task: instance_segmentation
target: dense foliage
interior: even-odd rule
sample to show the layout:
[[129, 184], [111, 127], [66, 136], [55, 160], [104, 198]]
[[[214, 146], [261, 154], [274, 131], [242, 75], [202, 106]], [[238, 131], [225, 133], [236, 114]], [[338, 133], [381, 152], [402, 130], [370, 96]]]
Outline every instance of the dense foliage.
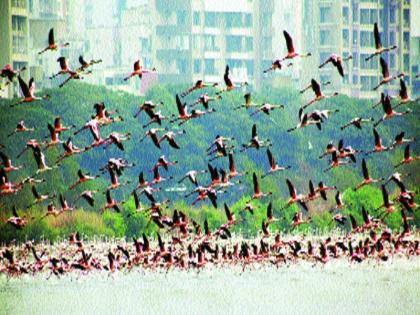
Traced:
[[[298, 110], [312, 95], [289, 89], [264, 89], [262, 93], [253, 93], [253, 102], [260, 103], [284, 104], [286, 109], [273, 111], [270, 117], [262, 113], [252, 117], [245, 109], [233, 110], [237, 106], [243, 103], [243, 93], [236, 91], [223, 94], [223, 100], [209, 103], [217, 112], [189, 122], [180, 127], [175, 124], [170, 129], [185, 129], [186, 134], [176, 137], [182, 150], [175, 150], [164, 143], [161, 150], [154, 147], [149, 138], [139, 143], [146, 130], [141, 126], [149, 120], [143, 112], [138, 120], [132, 116], [145, 99], [163, 102], [162, 113], [166, 116], [176, 113], [175, 94], [185, 90], [186, 86], [158, 86], [150, 90], [146, 97], [142, 98], [121, 92], [114, 92], [101, 87], [74, 82], [63, 88], [48, 90], [49, 100], [13, 108], [8, 107], [15, 100], [0, 100], [0, 143], [6, 146], [1, 150], [13, 159], [15, 165], [25, 165], [22, 170], [8, 174], [12, 183], [33, 174], [37, 168], [30, 151], [16, 161], [16, 156], [24, 147], [27, 140], [33, 138], [40, 140], [48, 136], [47, 122], [53, 123], [55, 116], [61, 116], [64, 125], [82, 126], [93, 114], [93, 104], [104, 101], [109, 111], [118, 110], [125, 120], [101, 128], [101, 135], [108, 136], [113, 130], [122, 133], [131, 132], [131, 140], [125, 143], [125, 152], [121, 152], [113, 145], [106, 150], [99, 148], [64, 160], [60, 167], [42, 175], [47, 181], [36, 186], [41, 193], [63, 193], [70, 204], [84, 190], [94, 188], [104, 192], [109, 183], [109, 177], [106, 172], [97, 181], [84, 184], [71, 191], [67, 188], [77, 180], [77, 169], [82, 169], [93, 174], [100, 174], [99, 169], [112, 157], [123, 157], [137, 166], [126, 170], [120, 181], [130, 180], [131, 184], [112, 193], [116, 200], [130, 200], [124, 204], [122, 214], [107, 212], [101, 216], [99, 210], [105, 202], [104, 195], [98, 194], [95, 209], [82, 202], [79, 209], [56, 218], [38, 219], [46, 210], [46, 205], [27, 208], [33, 201], [29, 186], [14, 196], [0, 197], [0, 218], [4, 221], [10, 214], [12, 205], [16, 205], [20, 213], [29, 213], [35, 217], [22, 231], [17, 231], [12, 227], [2, 223], [0, 227], [0, 242], [7, 242], [13, 239], [53, 239], [78, 231], [86, 235], [132, 236], [157, 229], [142, 213], [128, 217], [135, 205], [129, 193], [135, 186], [139, 172], [143, 170], [147, 178], [152, 178], [151, 169], [160, 155], [164, 155], [170, 160], [178, 160], [178, 164], [162, 174], [174, 176], [175, 180], [163, 185], [163, 191], [157, 194], [159, 199], [171, 199], [170, 209], [181, 209], [201, 224], [207, 217], [210, 227], [216, 227], [226, 220], [222, 203], [227, 203], [241, 222], [235, 227], [235, 231], [248, 235], [257, 233], [266, 214], [266, 208], [269, 201], [273, 202], [275, 216], [281, 219], [270, 228], [287, 231], [296, 206], [280, 211], [289, 195], [284, 178], [289, 178], [301, 193], [308, 193], [308, 182], [311, 178], [316, 185], [321, 180], [328, 185], [335, 185], [342, 193], [346, 205], [343, 214], [353, 213], [361, 223], [361, 205], [365, 206], [372, 216], [378, 215], [375, 209], [382, 204], [380, 186], [368, 186], [355, 193], [352, 189], [362, 180], [361, 155], [357, 156], [357, 162], [323, 173], [329, 159], [318, 159], [330, 140], [336, 145], [341, 138], [346, 144], [365, 151], [373, 149], [372, 125], [364, 125], [362, 130], [351, 127], [342, 131], [339, 127], [357, 116], [378, 118], [382, 116], [382, 108], [372, 109], [372, 102], [340, 96], [320, 102], [307, 109], [340, 109], [325, 122], [321, 132], [314, 125], [291, 133], [285, 131], [298, 123]], [[191, 169], [202, 170], [207, 169], [206, 149], [217, 134], [235, 138], [235, 160], [239, 171], [246, 171], [250, 173], [240, 178], [240, 182], [219, 197], [217, 210], [207, 201], [194, 207], [190, 206], [192, 199], [185, 199], [184, 194], [194, 188], [188, 181], [178, 185], [176, 181]], [[269, 169], [265, 150], [249, 150], [245, 153], [239, 153], [240, 145], [249, 141], [252, 123], [257, 123], [260, 139], [270, 138], [273, 144], [272, 151], [280, 165], [291, 165], [292, 169], [261, 179], [260, 183], [265, 191], [273, 191], [273, 196], [254, 203], [256, 210], [253, 216], [248, 212], [241, 211], [252, 192], [252, 172], [262, 175]], [[411, 115], [380, 124], [378, 130], [385, 144], [390, 144], [398, 132], [405, 131], [407, 138], [420, 135], [419, 103], [408, 106], [414, 110]], [[317, 200], [310, 205], [311, 224], [298, 229], [322, 230], [335, 228], [330, 211], [334, 206], [334, 192], [328, 194], [328, 201]], [[392, 151], [370, 155], [366, 159], [372, 177], [388, 177], [394, 170], [393, 166], [403, 158], [403, 146]], [[411, 190], [417, 190], [420, 182], [420, 163], [415, 162], [410, 165], [401, 167], [401, 172], [412, 174], [404, 180]], [[72, 130], [60, 137], [64, 140], [71, 136], [75, 145], [81, 147], [89, 145], [93, 139], [88, 130], [74, 137]], [[36, 127], [37, 131], [7, 137], [21, 119], [30, 127]], [[47, 164], [51, 166], [62, 152], [61, 145], [46, 151]], [[387, 217], [386, 222], [391, 228], [399, 228], [402, 216], [397, 212]], [[218, 168], [228, 168], [228, 158], [221, 158], [211, 163]], [[201, 92], [194, 92], [186, 98], [188, 104], [193, 103]], [[391, 196], [397, 195], [397, 188], [391, 183], [388, 187]], [[208, 175], [204, 174], [199, 177], [200, 184], [208, 184]], [[411, 146], [412, 152], [420, 154], [419, 144], [415, 142]], [[420, 215], [416, 212], [413, 224], [420, 225]], [[147, 204], [147, 200], [142, 197], [142, 202]], [[170, 126], [167, 120], [163, 125]]]

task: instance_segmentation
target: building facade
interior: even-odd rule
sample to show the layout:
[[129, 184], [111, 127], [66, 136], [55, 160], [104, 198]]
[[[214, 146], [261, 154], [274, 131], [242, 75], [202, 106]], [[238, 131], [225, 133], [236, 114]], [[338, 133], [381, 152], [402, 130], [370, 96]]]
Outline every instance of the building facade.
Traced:
[[261, 86], [263, 78], [263, 69], [270, 66], [273, 57], [272, 44], [273, 33], [272, 22], [272, 14], [275, 3], [271, 0], [252, 1], [244, 0], [229, 1], [227, 2], [202, 0], [194, 1], [183, 1], [177, 0], [171, 1], [171, 7], [166, 0], [154, 0], [154, 8], [153, 19], [155, 24], [154, 42], [152, 46], [155, 65], [159, 72], [159, 81], [171, 83], [192, 82], [201, 79], [207, 82], [221, 82], [226, 64], [230, 66], [233, 78], [239, 82], [246, 81], [257, 89]]
[[[0, 64], [2, 68], [5, 64], [10, 64], [15, 69], [26, 67], [26, 71], [22, 73], [22, 77], [27, 80], [29, 76], [29, 71], [28, 67], [29, 57], [28, 51], [29, 47], [29, 36], [28, 13], [28, 4], [27, 0], [1, 0], [0, 5]], [[3, 88], [0, 92], [0, 97], [12, 97], [17, 95], [18, 91], [18, 87], [16, 83]]]
[[[339, 0], [335, 1], [327, 0], [304, 0], [304, 15], [303, 24], [305, 43], [305, 49], [312, 51], [312, 64], [308, 64], [310, 60], [306, 61], [302, 71], [322, 81], [329, 81], [333, 83], [325, 88], [328, 92], [334, 90], [347, 95], [362, 98], [377, 99], [377, 92], [372, 90], [382, 78], [379, 63], [379, 57], [374, 57], [369, 61], [365, 61], [366, 57], [374, 51], [374, 45], [373, 24], [378, 21], [383, 47], [398, 45], [397, 49], [382, 55], [389, 65], [390, 71], [393, 75], [404, 73], [407, 86], [411, 84], [410, 71], [410, 0], [397, 1], [393, 0]], [[316, 65], [324, 61], [332, 53], [336, 53], [344, 57], [351, 55], [353, 59], [344, 64], [345, 76], [342, 80], [336, 70], [331, 67], [317, 68]], [[385, 86], [383, 90], [391, 94], [396, 94], [399, 87], [398, 80], [393, 83]]]

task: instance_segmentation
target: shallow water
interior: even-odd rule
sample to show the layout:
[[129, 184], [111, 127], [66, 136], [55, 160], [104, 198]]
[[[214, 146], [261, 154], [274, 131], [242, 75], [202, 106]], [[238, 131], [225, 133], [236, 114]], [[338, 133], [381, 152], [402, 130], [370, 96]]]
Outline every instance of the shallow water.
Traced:
[[283, 314], [287, 313], [306, 314], [348, 314], [352, 313], [379, 314], [420, 314], [420, 258], [407, 260], [401, 259], [387, 264], [365, 263], [357, 265], [346, 262], [332, 262], [324, 266], [305, 263], [277, 268], [271, 267], [242, 271], [240, 267], [212, 269], [205, 269], [199, 273], [194, 271], [144, 272], [137, 269], [126, 274], [120, 273], [111, 274], [101, 273], [87, 275], [73, 274], [59, 279], [52, 277], [47, 281], [47, 273], [33, 277], [28, 276], [18, 279], [0, 278], [0, 314], [7, 314], [162, 314], [215, 314], [223, 312], [227, 314]]

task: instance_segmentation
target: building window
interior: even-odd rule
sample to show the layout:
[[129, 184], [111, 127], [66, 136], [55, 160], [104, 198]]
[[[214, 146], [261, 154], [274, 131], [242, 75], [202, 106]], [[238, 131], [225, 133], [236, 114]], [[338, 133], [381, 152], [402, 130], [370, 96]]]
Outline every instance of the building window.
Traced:
[[245, 15], [245, 27], [252, 27], [252, 15], [248, 13], [246, 14]]
[[395, 45], [396, 42], [395, 33], [394, 31], [390, 31], [389, 35], [389, 39], [390, 45]]
[[186, 15], [187, 15], [185, 10], [180, 10], [182, 11], [177, 11], [177, 25], [185, 25], [186, 23]]
[[319, 63], [321, 64], [327, 60], [329, 58], [330, 54], [325, 52], [321, 52], [320, 54], [320, 58]]
[[227, 28], [243, 27], [242, 26], [242, 20], [241, 13], [226, 13], [225, 16], [225, 24]]
[[370, 24], [373, 24], [378, 22], [378, 10], [375, 9], [371, 9], [370, 12]]
[[244, 63], [246, 64], [247, 73], [249, 76], [253, 76], [254, 74], [254, 64], [253, 60], [248, 60]]
[[395, 54], [393, 53], [392, 52], [389, 56], [389, 65], [390, 69], [394, 69], [396, 64], [395, 61]]
[[349, 30], [347, 29], [343, 29], [342, 34], [343, 46], [345, 47], [349, 47]]
[[216, 13], [214, 12], [205, 12], [205, 26], [208, 27], [216, 27]]
[[358, 41], [358, 33], [357, 31], [353, 31], [352, 34], [352, 39], [353, 45], [357, 45]]
[[329, 30], [321, 30], [320, 33], [320, 45], [326, 45], [331, 42], [329, 41], [331, 40], [330, 37]]
[[365, 25], [370, 24], [369, 9], [361, 9], [360, 12], [360, 24], [364, 24]]
[[358, 85], [358, 76], [357, 75], [353, 75], [352, 78], [352, 84], [356, 85], [357, 83]]
[[395, 7], [391, 5], [390, 8], [389, 16], [389, 20], [390, 24], [395, 24], [396, 16], [396, 11]]
[[360, 34], [360, 43], [361, 47], [372, 47], [374, 44], [373, 33], [371, 32], [365, 31], [361, 31]]
[[187, 73], [187, 60], [183, 59], [177, 59], [176, 62], [176, 66], [179, 74], [183, 74]]
[[193, 15], [193, 22], [195, 26], [199, 26], [201, 23], [200, 12], [194, 12]]
[[12, 47], [13, 53], [22, 54], [26, 54], [27, 52], [27, 48], [26, 37], [23, 36], [13, 35], [12, 40]]
[[242, 50], [241, 40], [241, 36], [226, 36], [226, 51], [229, 52], [241, 52]]
[[12, 7], [19, 8], [26, 8], [26, 0], [12, 0]]
[[410, 69], [409, 71], [410, 59], [409, 54], [404, 54], [403, 59], [403, 72], [409, 74]]
[[330, 18], [331, 8], [329, 7], [320, 7], [320, 22], [323, 23], [328, 23], [332, 22]]
[[403, 35], [403, 47], [405, 50], [409, 50], [410, 48], [410, 33], [408, 32], [404, 32]]
[[22, 32], [25, 30], [26, 18], [21, 16], [17, 16], [13, 15], [12, 18], [12, 30], [16, 32]]
[[207, 51], [217, 51], [219, 50], [217, 46], [216, 45], [216, 36], [214, 35], [205, 35], [204, 40], [204, 44], [206, 52]]
[[353, 53], [353, 59], [352, 57], [353, 63], [353, 68], [358, 68], [359, 64], [358, 59], [359, 61], [359, 54], [356, 52]]
[[360, 79], [361, 90], [364, 91], [369, 91], [370, 89], [370, 81], [368, 76], [361, 76]]
[[140, 52], [143, 53], [149, 53], [151, 52], [151, 48], [150, 41], [148, 38], [141, 38], [139, 39], [140, 45]]
[[200, 73], [201, 71], [201, 60], [199, 59], [195, 59], [194, 62], [194, 73]]
[[205, 59], [205, 73], [211, 75], [216, 74], [215, 71], [215, 60], [213, 59]]
[[355, 2], [352, 2], [352, 19], [353, 23], [355, 23], [359, 21], [358, 6], [359, 5]]
[[349, 22], [349, 8], [346, 6], [342, 8], [342, 12], [343, 22], [344, 24], [348, 24]]
[[383, 25], [383, 21], [384, 17], [383, 13], [383, 9], [380, 9], [379, 12], [379, 27], [382, 27]]
[[251, 37], [246, 37], [245, 40], [245, 47], [247, 48], [245, 48], [247, 52], [252, 52], [253, 50], [253, 38]]
[[403, 25], [405, 28], [409, 28], [410, 26], [410, 13], [409, 9], [404, 9], [403, 14]]

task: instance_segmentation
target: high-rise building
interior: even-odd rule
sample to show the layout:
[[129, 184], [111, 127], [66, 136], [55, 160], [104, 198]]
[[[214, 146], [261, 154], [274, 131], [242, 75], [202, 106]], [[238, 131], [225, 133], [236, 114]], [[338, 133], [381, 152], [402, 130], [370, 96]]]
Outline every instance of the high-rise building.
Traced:
[[170, 6], [166, 0], [154, 0], [153, 22], [155, 25], [154, 42], [152, 46], [154, 58], [154, 65], [158, 69], [160, 82], [178, 83], [183, 82], [191, 82], [201, 79], [207, 82], [221, 82], [226, 63], [230, 66], [233, 78], [238, 81], [246, 81], [257, 89], [261, 86], [263, 69], [270, 66], [273, 56], [272, 47], [273, 31], [272, 24], [273, 0], [250, 1], [246, 0], [225, 1], [191, 0], [184, 1], [176, 0], [172, 1]]
[[[364, 59], [375, 50], [374, 46], [373, 23], [378, 22], [383, 46], [389, 46], [398, 45], [397, 49], [381, 55], [389, 65], [391, 74], [398, 74], [402, 72], [406, 75], [404, 79], [409, 86], [411, 82], [410, 73], [410, 0], [397, 1], [393, 0], [340, 0], [336, 1], [324, 0], [304, 0], [304, 18], [302, 19], [304, 31], [304, 50], [312, 51], [312, 57], [304, 61], [303, 70], [315, 77], [319, 74], [320, 81], [332, 81], [331, 85], [326, 86], [324, 90], [336, 90], [347, 95], [363, 98], [377, 98], [378, 93], [372, 90], [382, 78], [379, 63], [379, 57], [375, 57], [368, 61]], [[319, 69], [315, 66], [324, 61], [332, 52], [345, 57], [350, 55], [354, 58], [344, 65], [345, 75], [343, 79], [339, 76], [336, 70], [331, 67], [326, 67]], [[396, 95], [399, 87], [398, 80], [391, 84], [385, 85], [382, 90]]]
[[[16, 70], [26, 66], [27, 70], [22, 74], [23, 78], [28, 79], [28, 66], [29, 57], [28, 52], [29, 29], [28, 22], [28, 4], [27, 0], [2, 0], [0, 3], [0, 65], [2, 68], [5, 64], [9, 64]], [[0, 92], [0, 96], [5, 97], [11, 97], [18, 94], [18, 89], [17, 84], [12, 84]]]

